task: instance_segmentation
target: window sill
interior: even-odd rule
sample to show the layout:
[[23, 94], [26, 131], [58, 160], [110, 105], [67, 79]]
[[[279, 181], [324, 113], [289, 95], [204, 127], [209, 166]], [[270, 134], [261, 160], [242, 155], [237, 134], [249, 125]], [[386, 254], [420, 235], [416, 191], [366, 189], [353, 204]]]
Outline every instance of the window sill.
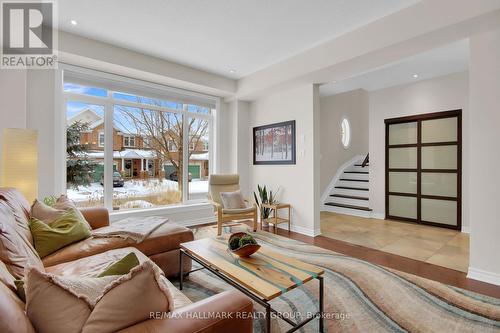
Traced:
[[135, 209], [110, 212], [110, 221], [113, 222], [126, 218], [135, 217], [160, 216], [164, 216], [176, 223], [187, 226], [207, 223], [212, 221], [214, 217], [213, 205], [208, 202], [200, 202], [196, 203], [190, 203], [143, 209]]

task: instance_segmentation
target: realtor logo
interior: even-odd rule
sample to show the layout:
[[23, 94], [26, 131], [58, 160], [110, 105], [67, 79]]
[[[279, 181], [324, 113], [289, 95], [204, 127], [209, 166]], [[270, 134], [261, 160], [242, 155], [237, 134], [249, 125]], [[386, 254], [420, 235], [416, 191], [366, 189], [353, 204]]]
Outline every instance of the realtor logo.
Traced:
[[56, 68], [57, 64], [54, 45], [56, 38], [55, 34], [56, 30], [54, 24], [54, 3], [50, 1], [32, 2], [8, 1], [1, 2], [2, 31], [1, 36], [2, 51], [1, 68], [8, 68], [21, 69], [19, 68], [39, 69]]

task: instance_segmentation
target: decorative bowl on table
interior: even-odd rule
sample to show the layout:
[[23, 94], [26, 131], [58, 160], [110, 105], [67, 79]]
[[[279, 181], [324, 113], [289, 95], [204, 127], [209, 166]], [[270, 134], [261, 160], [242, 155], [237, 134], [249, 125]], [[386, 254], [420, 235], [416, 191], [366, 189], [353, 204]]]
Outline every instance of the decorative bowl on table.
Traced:
[[241, 257], [248, 257], [259, 250], [261, 246], [259, 245], [251, 235], [244, 232], [238, 232], [231, 235], [228, 241], [228, 247], [231, 252]]

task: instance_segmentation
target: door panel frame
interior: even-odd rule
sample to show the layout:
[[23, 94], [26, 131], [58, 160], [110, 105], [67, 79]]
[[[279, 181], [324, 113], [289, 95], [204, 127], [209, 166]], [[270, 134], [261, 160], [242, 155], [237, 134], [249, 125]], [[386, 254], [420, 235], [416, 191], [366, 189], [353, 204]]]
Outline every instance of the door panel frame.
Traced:
[[[443, 111], [417, 115], [386, 119], [384, 120], [385, 126], [385, 219], [391, 219], [453, 229], [461, 230], [462, 222], [462, 214], [461, 210], [462, 204], [462, 109]], [[457, 225], [448, 225], [427, 221], [423, 221], [421, 217], [421, 199], [432, 199], [452, 201], [457, 201]], [[422, 173], [457, 173], [457, 198], [453, 197], [430, 195], [422, 195], [421, 177]], [[457, 117], [457, 141], [422, 143], [422, 121], [449, 118], [453, 118]], [[437, 146], [452, 146], [457, 145], [457, 169], [422, 169], [422, 147]], [[417, 219], [393, 216], [389, 212], [389, 195], [413, 197], [417, 197]], [[417, 143], [407, 144], [395, 144], [389, 145], [389, 129], [390, 125], [408, 122], [417, 122]], [[389, 172], [417, 172], [417, 193], [401, 193], [389, 191]], [[409, 147], [417, 147], [417, 168], [389, 168], [389, 148], [407, 148]]]

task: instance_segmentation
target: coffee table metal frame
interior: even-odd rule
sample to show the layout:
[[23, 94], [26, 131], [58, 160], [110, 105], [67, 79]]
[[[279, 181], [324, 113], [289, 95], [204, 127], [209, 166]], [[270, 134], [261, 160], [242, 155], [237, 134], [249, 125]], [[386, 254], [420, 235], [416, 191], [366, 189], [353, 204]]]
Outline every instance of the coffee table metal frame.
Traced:
[[[218, 270], [190, 253], [182, 248], [180, 248], [179, 263], [179, 289], [183, 290], [183, 276], [202, 269], [206, 269], [217, 276], [255, 301], [265, 308], [266, 312], [266, 332], [270, 333], [271, 313], [273, 313], [279, 318], [283, 320], [292, 326], [292, 328], [286, 332], [294, 332], [319, 316], [319, 332], [324, 333], [324, 320], [323, 316], [324, 310], [324, 283], [322, 274], [315, 277], [319, 282], [319, 311], [305, 320], [299, 323], [295, 323], [281, 313], [271, 307], [270, 301], [263, 299]], [[197, 269], [184, 273], [182, 272], [183, 262], [183, 255], [187, 256], [202, 266], [202, 268]]]

